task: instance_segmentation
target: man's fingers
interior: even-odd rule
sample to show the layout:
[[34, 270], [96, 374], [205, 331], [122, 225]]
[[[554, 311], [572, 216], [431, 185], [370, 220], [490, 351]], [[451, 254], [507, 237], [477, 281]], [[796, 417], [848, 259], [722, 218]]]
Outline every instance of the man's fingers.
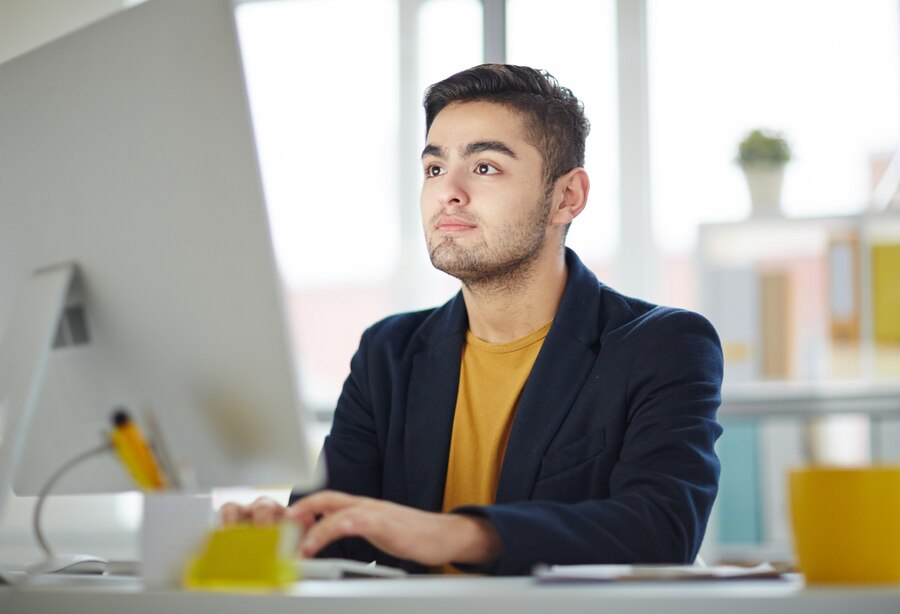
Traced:
[[281, 520], [284, 515], [284, 507], [276, 501], [267, 497], [260, 497], [247, 507], [239, 504], [230, 502], [223, 505], [220, 510], [220, 518], [223, 525], [232, 525], [242, 522], [250, 522], [256, 525], [270, 525]]
[[243, 513], [242, 506], [238, 505], [239, 504], [229, 502], [223, 505], [220, 510], [220, 517], [222, 524], [226, 526], [236, 524], [242, 520]]
[[318, 519], [316, 515], [310, 511], [301, 508], [297, 508], [296, 504], [286, 508], [284, 515], [284, 519], [289, 522], [293, 522], [299, 525], [304, 531], [307, 530], [316, 523]]
[[365, 510], [371, 507], [372, 500], [366, 498], [333, 491], [323, 491], [307, 496], [299, 500], [286, 510], [284, 519], [299, 523], [304, 529], [299, 548], [301, 555], [307, 557], [313, 556], [322, 548], [330, 543], [343, 537], [362, 536], [359, 519], [364, 516]]
[[307, 529], [302, 538], [299, 545], [300, 554], [307, 558], [313, 557], [317, 552], [327, 545], [335, 541], [346, 537], [361, 536], [366, 536], [362, 518], [358, 508], [349, 508], [330, 514]]
[[263, 504], [255, 504], [250, 507], [249, 514], [250, 521], [255, 525], [270, 525], [280, 521], [284, 514], [284, 508], [273, 502], [266, 502]]
[[309, 528], [319, 516], [325, 516], [346, 508], [359, 504], [364, 498], [333, 491], [323, 491], [307, 496], [295, 502], [286, 512], [286, 519], [301, 522], [305, 528]]

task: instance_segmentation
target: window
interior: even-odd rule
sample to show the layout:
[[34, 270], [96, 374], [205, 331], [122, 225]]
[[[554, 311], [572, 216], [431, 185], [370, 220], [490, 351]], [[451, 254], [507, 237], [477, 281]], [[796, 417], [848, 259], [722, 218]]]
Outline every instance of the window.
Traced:
[[866, 205], [872, 186], [873, 163], [897, 147], [900, 118], [898, 8], [897, 0], [871, 0], [863, 3], [846, 0], [763, 0], [720, 2], [713, 0], [648, 0], [648, 19], [652, 188], [655, 233], [662, 250], [689, 249], [695, 242], [699, 222], [741, 219], [749, 213], [749, 196], [742, 174], [734, 162], [738, 141], [753, 128], [764, 127], [784, 132], [792, 147], [795, 157], [786, 170], [783, 197], [785, 214], [801, 216], [856, 212]]
[[255, 2], [238, 6], [238, 22], [256, 136], [277, 259], [284, 279], [295, 347], [299, 352], [304, 393], [312, 407], [332, 408], [363, 329], [390, 311], [389, 285], [399, 261], [398, 158], [399, 41], [396, 0], [297, 0], [289, 2]]
[[507, 0], [507, 62], [546, 69], [583, 102], [592, 127], [586, 148], [586, 167], [591, 179], [591, 189], [587, 208], [572, 225], [567, 242], [604, 281], [609, 281], [613, 273], [611, 266], [618, 242], [618, 144], [615, 9], [613, 0], [590, 2], [575, 0], [558, 0], [552, 3], [539, 0]]
[[[426, 87], [455, 73], [481, 63], [483, 55], [483, 12], [480, 0], [425, 0], [419, 10], [418, 89], [421, 94]], [[424, 112], [420, 124], [424, 125]], [[424, 143], [424, 126], [422, 136]]]

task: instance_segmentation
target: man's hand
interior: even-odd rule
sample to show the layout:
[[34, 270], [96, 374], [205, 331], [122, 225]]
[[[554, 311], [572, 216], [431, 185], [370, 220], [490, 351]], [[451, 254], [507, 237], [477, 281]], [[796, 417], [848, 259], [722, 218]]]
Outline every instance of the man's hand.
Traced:
[[399, 558], [414, 560], [429, 567], [451, 563], [484, 564], [494, 560], [501, 552], [500, 536], [489, 522], [481, 518], [459, 514], [431, 513], [388, 502], [331, 491], [324, 491], [303, 498], [284, 511], [284, 519], [297, 522], [304, 529], [299, 549], [303, 557], [311, 557], [331, 542], [346, 537], [362, 537], [376, 547]]
[[223, 505], [220, 510], [220, 517], [223, 525], [232, 525], [244, 522], [256, 525], [272, 525], [284, 519], [285, 507], [276, 501], [268, 497], [260, 497], [251, 504], [247, 506], [229, 502]]

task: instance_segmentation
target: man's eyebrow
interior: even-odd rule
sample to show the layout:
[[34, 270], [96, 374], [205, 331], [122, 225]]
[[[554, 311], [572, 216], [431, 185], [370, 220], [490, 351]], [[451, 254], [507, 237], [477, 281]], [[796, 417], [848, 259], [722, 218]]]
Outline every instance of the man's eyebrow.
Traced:
[[446, 158], [446, 151], [445, 149], [432, 144], [427, 144], [423, 150], [421, 156], [423, 159], [427, 156], [432, 156], [443, 159]]
[[500, 141], [477, 141], [467, 145], [461, 152], [461, 156], [465, 158], [474, 154], [487, 151], [491, 151], [503, 154], [517, 160], [518, 158], [517, 154], [507, 145]]
[[[478, 153], [489, 151], [500, 153], [515, 159], [519, 159], [517, 155], [508, 145], [500, 141], [477, 141], [468, 144], [460, 150], [460, 157], [465, 158]], [[447, 158], [447, 153], [446, 149], [433, 144], [427, 144], [423, 150], [421, 157], [432, 156], [442, 159]]]

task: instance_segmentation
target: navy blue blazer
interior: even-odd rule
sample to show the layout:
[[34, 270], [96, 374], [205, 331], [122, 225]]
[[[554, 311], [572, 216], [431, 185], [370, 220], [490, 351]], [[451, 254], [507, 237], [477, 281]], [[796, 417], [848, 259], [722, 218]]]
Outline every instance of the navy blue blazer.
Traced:
[[[717, 335], [707, 320], [690, 311], [661, 307], [621, 295], [598, 281], [571, 250], [567, 250], [568, 280], [561, 304], [520, 398], [501, 471], [495, 505], [457, 510], [489, 518], [499, 533], [504, 552], [493, 564], [468, 570], [504, 575], [529, 573], [535, 564], [628, 563], [691, 563], [697, 554], [717, 490], [719, 464], [713, 445], [722, 431], [716, 420], [722, 374], [722, 354]], [[441, 308], [389, 317], [365, 331], [336, 408], [332, 429], [323, 446], [329, 488], [433, 511], [441, 510], [464, 339], [468, 324], [464, 300], [459, 293]], [[423, 566], [386, 555], [359, 538], [340, 540], [321, 554], [372, 561], [424, 572]]]

